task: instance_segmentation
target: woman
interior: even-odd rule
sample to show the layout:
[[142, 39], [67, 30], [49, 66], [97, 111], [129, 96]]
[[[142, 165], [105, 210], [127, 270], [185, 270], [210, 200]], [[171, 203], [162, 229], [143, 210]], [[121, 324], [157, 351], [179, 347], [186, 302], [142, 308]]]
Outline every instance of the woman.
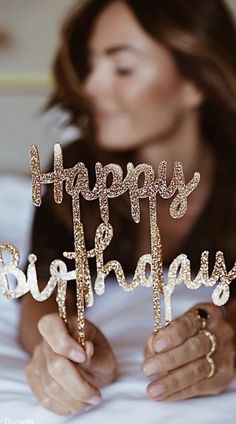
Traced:
[[[193, 194], [185, 217], [177, 222], [168, 217], [168, 201], [158, 200], [159, 225], [162, 236], [164, 262], [166, 266], [180, 253], [185, 251], [197, 271], [201, 251], [209, 249], [213, 258], [217, 249], [224, 252], [229, 270], [234, 264], [236, 248], [235, 193], [236, 181], [234, 175], [236, 129], [235, 125], [236, 107], [236, 31], [230, 15], [221, 0], [207, 0], [203, 2], [179, 0], [150, 0], [147, 7], [147, 1], [135, 0], [120, 1], [96, 0], [87, 2], [75, 9], [63, 27], [61, 41], [54, 65], [55, 89], [48, 106], [58, 105], [71, 113], [71, 123], [77, 126], [83, 121], [84, 138], [73, 143], [65, 150], [64, 166], [69, 167], [80, 161], [85, 162], [93, 179], [95, 161], [119, 163], [124, 169], [127, 161], [150, 163], [155, 170], [161, 160], [167, 160], [170, 172], [175, 160], [181, 161], [188, 180], [196, 169], [201, 173], [201, 184]], [[20, 336], [25, 348], [33, 355], [26, 369], [29, 385], [40, 403], [53, 412], [63, 415], [75, 411], [80, 412], [102, 402], [100, 387], [112, 382], [116, 375], [116, 361], [109, 343], [93, 323], [86, 321], [86, 351], [74, 340], [76, 325], [74, 294], [70, 293], [68, 303], [70, 308], [69, 333], [58, 317], [55, 298], [43, 303], [43, 307], [26, 296], [22, 301]], [[236, 327], [235, 299], [230, 299], [224, 314], [221, 309], [211, 304], [196, 305], [157, 334], [149, 336], [141, 369], [144, 374], [155, 378], [147, 387], [148, 396], [156, 400], [176, 400], [221, 393], [233, 378], [235, 350], [234, 331]], [[69, 219], [69, 199], [61, 206], [54, 206], [50, 185], [42, 205], [35, 215], [32, 250], [39, 257], [38, 270], [42, 287], [48, 279], [48, 266], [53, 259], [62, 257], [62, 251], [73, 249], [72, 225]], [[106, 259], [116, 258], [121, 262], [126, 273], [133, 272], [138, 258], [149, 250], [147, 223], [142, 219], [138, 229], [132, 224], [125, 196], [111, 202], [111, 222], [118, 237], [109, 248]], [[95, 228], [99, 222], [98, 211], [92, 203], [83, 202], [87, 247], [92, 249]], [[207, 357], [214, 341], [201, 330], [207, 322], [207, 328], [216, 338], [217, 348], [210, 363]], [[148, 206], [143, 202], [141, 212], [144, 217]]]

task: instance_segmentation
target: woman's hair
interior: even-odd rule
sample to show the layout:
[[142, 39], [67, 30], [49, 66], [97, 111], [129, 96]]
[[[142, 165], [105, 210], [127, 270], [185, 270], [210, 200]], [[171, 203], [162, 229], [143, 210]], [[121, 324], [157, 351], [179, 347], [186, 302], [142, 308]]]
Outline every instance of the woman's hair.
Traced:
[[[142, 28], [154, 39], [161, 43], [171, 52], [179, 70], [185, 77], [193, 82], [204, 94], [205, 100], [200, 110], [202, 131], [204, 139], [210, 146], [216, 158], [215, 194], [211, 199], [211, 211], [204, 236], [206, 247], [214, 242], [220, 248], [224, 249], [230, 263], [236, 250], [236, 184], [235, 168], [236, 164], [236, 36], [235, 23], [231, 14], [222, 0], [123, 0], [132, 11]], [[55, 81], [54, 91], [47, 106], [49, 108], [56, 104], [67, 110], [71, 113], [71, 120], [77, 126], [82, 115], [88, 114], [90, 118], [88, 149], [89, 153], [88, 161], [96, 161], [99, 156], [99, 161], [114, 162], [114, 157], [112, 153], [100, 152], [98, 148], [88, 101], [83, 97], [81, 87], [88, 72], [87, 53], [87, 45], [95, 20], [105, 7], [112, 3], [112, 0], [78, 1], [62, 28], [59, 47], [55, 58], [53, 70]], [[129, 152], [122, 154], [116, 154], [117, 162], [124, 164], [133, 158], [134, 152]], [[194, 251], [197, 243], [193, 241]], [[200, 245], [204, 240], [199, 240]]]

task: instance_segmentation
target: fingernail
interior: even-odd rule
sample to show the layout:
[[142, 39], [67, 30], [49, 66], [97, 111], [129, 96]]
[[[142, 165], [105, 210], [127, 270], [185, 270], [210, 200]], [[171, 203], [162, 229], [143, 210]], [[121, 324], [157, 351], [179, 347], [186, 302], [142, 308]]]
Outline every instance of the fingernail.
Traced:
[[163, 385], [159, 384], [157, 385], [155, 385], [150, 388], [150, 392], [152, 397], [157, 397], [163, 395], [165, 392], [165, 387]]
[[86, 412], [94, 408], [93, 407], [92, 405], [89, 405], [87, 406], [83, 409], [83, 412]]
[[162, 338], [156, 341], [154, 345], [154, 348], [156, 352], [160, 352], [167, 348], [169, 345], [170, 347], [170, 342], [169, 338], [165, 337], [167, 338]]
[[73, 361], [81, 363], [85, 361], [86, 359], [85, 353], [84, 353], [81, 351], [73, 349], [74, 350], [71, 350], [69, 355], [70, 357]]
[[87, 401], [89, 403], [93, 405], [97, 405], [101, 403], [102, 399], [99, 395], [96, 395], [94, 396]]
[[159, 361], [155, 361], [157, 362], [149, 362], [149, 363], [145, 365], [143, 370], [145, 375], [148, 376], [158, 373], [160, 370], [160, 365]]
[[88, 356], [89, 357], [91, 358], [94, 354], [94, 346], [92, 342], [88, 342], [86, 346], [86, 352]]

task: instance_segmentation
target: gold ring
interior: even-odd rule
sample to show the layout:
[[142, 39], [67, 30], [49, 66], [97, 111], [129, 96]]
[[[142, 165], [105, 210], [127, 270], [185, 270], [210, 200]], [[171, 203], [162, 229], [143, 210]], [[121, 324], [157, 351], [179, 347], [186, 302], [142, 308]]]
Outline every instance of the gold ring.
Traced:
[[207, 319], [211, 318], [210, 317], [209, 313], [204, 309], [202, 308], [198, 308], [195, 312], [197, 316], [197, 317], [201, 322], [201, 328], [203, 331], [206, 327]]
[[215, 373], [216, 369], [215, 360], [214, 362], [213, 358], [208, 355], [206, 355], [206, 359], [208, 363], [210, 366], [210, 370], [208, 375], [206, 376], [209, 378], [213, 377]]
[[199, 334], [200, 333], [203, 333], [205, 335], [210, 339], [211, 345], [210, 351], [207, 354], [207, 356], [210, 357], [215, 351], [217, 347], [217, 344], [215, 335], [213, 334], [209, 331], [204, 329], [205, 330], [200, 330]]

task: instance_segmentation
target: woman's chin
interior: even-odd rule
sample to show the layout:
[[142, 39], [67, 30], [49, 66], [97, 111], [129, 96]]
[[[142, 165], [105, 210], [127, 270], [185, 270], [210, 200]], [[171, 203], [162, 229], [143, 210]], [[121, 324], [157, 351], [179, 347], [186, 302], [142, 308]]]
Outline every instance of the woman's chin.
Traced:
[[97, 137], [97, 143], [101, 149], [108, 151], [116, 152], [128, 150], [130, 149], [129, 144], [128, 142], [125, 142], [121, 140], [125, 140], [121, 138], [123, 137], [115, 138], [114, 137], [114, 133], [113, 135], [104, 137]]
[[119, 152], [123, 152], [135, 149], [139, 146], [136, 140], [128, 137], [123, 133], [114, 130], [114, 131], [105, 132], [99, 131], [97, 132], [97, 136], [96, 138], [98, 146], [102, 149], [107, 150], [105, 151]]

